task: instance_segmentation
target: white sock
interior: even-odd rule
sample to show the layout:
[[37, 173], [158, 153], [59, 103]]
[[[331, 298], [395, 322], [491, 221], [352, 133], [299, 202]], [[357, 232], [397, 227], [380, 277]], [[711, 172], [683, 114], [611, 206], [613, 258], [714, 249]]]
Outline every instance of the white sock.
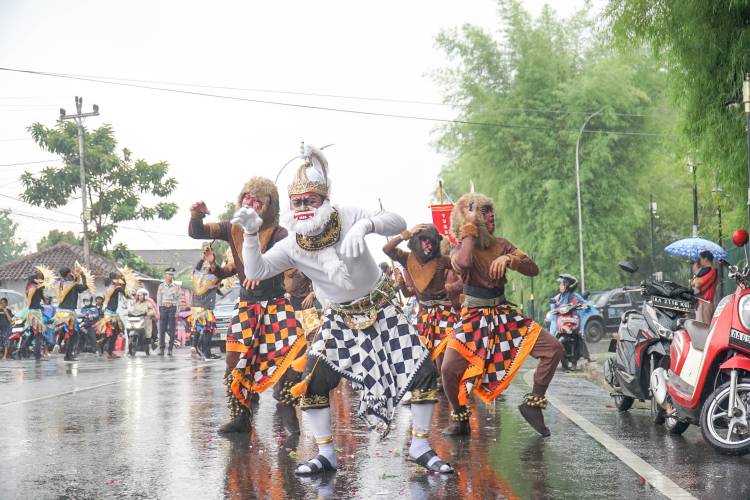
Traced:
[[[434, 407], [434, 403], [427, 403], [425, 404], [414, 404], [411, 406], [412, 416], [412, 432], [419, 434], [429, 434], [431, 427], [431, 420]], [[412, 459], [418, 458], [431, 449], [428, 439], [425, 437], [417, 437], [413, 435], [409, 450], [409, 454]], [[437, 455], [430, 460], [429, 466], [440, 459]], [[445, 473], [450, 469], [450, 468], [446, 463], [442, 468]]]
[[[412, 429], [413, 433], [424, 434], [429, 434], [431, 427], [431, 421], [434, 404], [429, 403], [427, 404], [414, 404], [411, 409], [412, 413]], [[417, 458], [431, 449], [427, 438], [421, 437], [416, 437], [413, 434], [409, 452], [412, 458]]]
[[[315, 441], [327, 440], [332, 437], [331, 426], [331, 414], [330, 407], [309, 410], [304, 412], [310, 424]], [[335, 450], [335, 445], [332, 440], [329, 444], [318, 445], [318, 453], [326, 458], [334, 468], [337, 464]], [[310, 468], [306, 465], [300, 465], [299, 471], [305, 473], [310, 473]]]

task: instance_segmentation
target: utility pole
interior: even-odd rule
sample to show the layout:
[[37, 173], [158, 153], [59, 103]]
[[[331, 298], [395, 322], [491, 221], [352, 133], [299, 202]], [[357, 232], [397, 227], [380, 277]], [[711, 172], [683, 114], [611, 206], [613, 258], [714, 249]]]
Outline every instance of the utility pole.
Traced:
[[581, 199], [580, 176], [580, 164], [579, 157], [580, 141], [585, 128], [589, 121], [596, 116], [602, 113], [603, 109], [600, 110], [593, 113], [586, 118], [580, 130], [576, 143], [575, 155], [576, 165], [576, 186], [577, 198], [578, 220], [579, 246], [579, 254], [581, 282], [581, 293], [585, 294], [585, 280], [584, 259], [583, 236], [582, 207]]
[[692, 156], [688, 156], [688, 167], [689, 171], [692, 175], [693, 180], [692, 195], [693, 214], [692, 237], [698, 237], [698, 222], [697, 179], [697, 168], [698, 164], [693, 162]]
[[[535, 306], [534, 283], [534, 278], [530, 276], [530, 287], [531, 287], [529, 299], [529, 317], [535, 320], [536, 311]], [[533, 260], [533, 257], [530, 258]]]
[[[716, 177], [716, 183], [714, 188], [712, 191], [716, 196], [716, 201], [717, 203], [716, 210], [718, 229], [718, 244], [723, 248], [722, 212], [721, 205], [721, 200], [723, 193], [723, 191], [719, 183], [718, 169], [717, 168]], [[719, 297], [723, 297], [724, 295], [723, 267], [720, 263], [718, 266], [719, 276]]]
[[655, 220], [658, 218], [657, 213], [657, 203], [653, 199], [653, 194], [651, 194], [650, 197], [649, 212], [650, 210], [650, 226], [651, 248], [651, 263], [652, 273], [656, 272], [655, 261]]
[[93, 112], [85, 113], [82, 112], [83, 101], [83, 97], [75, 96], [76, 110], [76, 114], [67, 115], [64, 108], [60, 108], [60, 120], [73, 120], [77, 124], [78, 130], [79, 161], [80, 165], [80, 179], [81, 189], [82, 211], [81, 219], [83, 224], [83, 236], [84, 262], [86, 267], [90, 269], [90, 251], [88, 233], [88, 224], [90, 216], [89, 210], [87, 206], [87, 195], [85, 174], [84, 151], [84, 138], [83, 119], [87, 117], [99, 115], [99, 107], [95, 103], [93, 106]]
[[747, 192], [748, 196], [747, 201], [748, 224], [750, 224], [750, 74], [746, 74], [743, 83], [743, 101], [746, 118], [746, 136], [748, 153], [747, 164], [748, 175], [747, 180]]

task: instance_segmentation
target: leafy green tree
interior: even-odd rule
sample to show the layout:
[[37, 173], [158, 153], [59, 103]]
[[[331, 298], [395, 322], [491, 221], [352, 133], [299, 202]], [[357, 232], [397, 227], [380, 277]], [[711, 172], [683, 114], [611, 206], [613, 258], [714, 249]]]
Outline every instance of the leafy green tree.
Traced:
[[[225, 254], [229, 247], [226, 241], [218, 240], [213, 242], [212, 246], [219, 264], [223, 263]], [[223, 212], [219, 214], [218, 218], [222, 221], [229, 220], [232, 218], [236, 210], [234, 202], [230, 201], [225, 203]]]
[[229, 201], [225, 203], [223, 212], [219, 216], [219, 220], [231, 220], [236, 210], [235, 202]]
[[59, 243], [64, 242], [76, 245], [82, 245], [82, 240], [75, 235], [72, 231], [61, 231], [53, 228], [46, 236], [42, 237], [37, 244], [37, 251], [41, 251], [49, 248]]
[[17, 230], [17, 224], [10, 217], [10, 212], [7, 210], [0, 210], [0, 242], [3, 242], [0, 246], [0, 264], [10, 261], [19, 257], [26, 251], [26, 244], [17, 238], [16, 234]]
[[[87, 188], [86, 196], [91, 210], [92, 227], [90, 233], [92, 249], [102, 253], [110, 243], [119, 223], [132, 220], [170, 219], [177, 211], [177, 204], [165, 200], [175, 191], [177, 180], [169, 175], [167, 162], [149, 163], [141, 159], [134, 159], [127, 148], [117, 151], [117, 143], [111, 125], [105, 125], [86, 134], [84, 139]], [[60, 156], [63, 166], [45, 168], [38, 176], [26, 171], [21, 177], [23, 185], [22, 199], [30, 204], [47, 208], [56, 208], [66, 205], [76, 194], [80, 197], [79, 157], [76, 124], [59, 121], [54, 128], [46, 128], [40, 123], [33, 124], [28, 129], [36, 143], [43, 149]], [[148, 204], [148, 200], [155, 200], [154, 204]]]
[[[726, 193], [725, 220], [730, 226], [747, 224], [745, 209], [747, 197], [747, 154], [745, 126], [742, 111], [735, 106], [727, 106], [731, 102], [741, 102], [742, 77], [750, 70], [750, 39], [747, 35], [750, 21], [750, 5], [749, 1], [718, 2], [699, 0], [610, 0], [607, 9], [607, 17], [619, 42], [626, 46], [647, 45], [666, 63], [672, 99], [685, 112], [680, 123], [688, 141], [683, 155], [692, 149], [704, 166], [698, 169], [705, 192], [713, 186], [717, 170], [722, 186]], [[702, 197], [707, 204], [710, 200], [706, 197]]]
[[118, 243], [109, 251], [105, 254], [122, 266], [127, 266], [146, 275], [153, 277], [157, 277], [161, 276], [161, 272], [157, 269], [147, 264], [143, 258], [134, 252], [128, 249], [126, 245], [122, 243]]
[[[575, 145], [583, 122], [596, 111], [601, 111], [589, 121], [580, 143], [581, 174], [587, 290], [620, 284], [616, 263], [626, 257], [641, 257], [651, 250], [642, 244], [642, 234], [649, 226], [648, 203], [653, 163], [672, 154], [657, 147], [662, 142], [674, 142], [674, 110], [654, 110], [666, 106], [663, 90], [665, 76], [656, 61], [639, 52], [620, 53], [611, 48], [608, 39], [594, 33], [592, 20], [583, 12], [561, 21], [547, 8], [534, 20], [517, 1], [499, 1], [503, 32], [498, 39], [478, 27], [466, 25], [460, 29], [441, 33], [436, 41], [454, 64], [436, 74], [446, 93], [446, 101], [457, 106], [460, 122], [441, 128], [436, 146], [451, 159], [442, 173], [454, 198], [469, 189], [470, 182], [497, 201], [498, 230], [538, 260], [542, 273], [536, 290], [553, 290], [555, 277], [562, 272], [579, 273], [575, 168]], [[528, 284], [521, 285], [528, 297]]]

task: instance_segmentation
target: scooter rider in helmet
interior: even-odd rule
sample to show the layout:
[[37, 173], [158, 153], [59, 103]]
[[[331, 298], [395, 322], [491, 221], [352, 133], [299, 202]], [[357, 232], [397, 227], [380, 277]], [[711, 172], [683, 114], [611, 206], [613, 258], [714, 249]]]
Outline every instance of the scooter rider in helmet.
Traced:
[[[589, 307], [586, 300], [576, 291], [578, 284], [577, 278], [573, 275], [564, 273], [560, 275], [558, 279], [559, 287], [559, 293], [552, 298], [551, 303], [551, 308], [554, 309], [566, 304], [582, 304], [587, 308]], [[583, 325], [581, 321], [580, 333], [582, 341], [581, 344], [581, 354], [587, 361], [591, 361], [587, 345], [585, 341]]]

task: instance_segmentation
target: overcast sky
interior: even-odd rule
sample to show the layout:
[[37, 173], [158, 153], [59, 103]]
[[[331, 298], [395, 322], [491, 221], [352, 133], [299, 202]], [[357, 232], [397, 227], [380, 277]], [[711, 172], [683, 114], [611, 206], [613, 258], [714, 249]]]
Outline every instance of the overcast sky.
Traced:
[[[127, 1], [0, 0], [0, 66], [52, 72], [259, 89], [432, 102], [441, 102], [442, 94], [430, 74], [449, 63], [433, 43], [438, 32], [469, 23], [495, 31], [499, 28], [494, 0], [451, 1], [441, 0], [359, 2], [351, 1]], [[98, 103], [102, 116], [88, 120], [89, 127], [112, 123], [120, 146], [149, 161], [167, 160], [180, 185], [171, 199], [181, 207], [172, 221], [130, 223], [116, 237], [133, 248], [196, 248], [200, 244], [186, 236], [189, 203], [203, 198], [215, 216], [251, 175], [275, 177], [280, 167], [298, 151], [300, 140], [319, 145], [335, 143], [327, 152], [334, 186], [333, 202], [377, 208], [379, 197], [386, 208], [404, 215], [409, 225], [429, 220], [428, 204], [444, 159], [433, 150], [435, 122], [367, 116], [176, 94], [0, 71], [0, 165], [51, 159], [31, 141], [25, 128], [36, 120], [52, 127], [61, 107], [74, 111], [73, 95], [83, 95], [85, 110]], [[31, 207], [4, 197], [18, 197], [21, 187], [18, 176], [25, 170], [41, 171], [44, 164], [0, 166], [0, 208], [10, 208], [30, 249], [52, 228], [81, 231], [77, 218]], [[308, 105], [445, 118], [455, 115], [445, 106], [194, 88], [200, 91]], [[584, 0], [554, 1], [555, 9], [566, 16], [584, 5]], [[283, 208], [291, 169], [278, 182]], [[544, 1], [530, 0], [524, 3], [537, 14]], [[80, 214], [79, 200], [60, 210]], [[372, 236], [367, 240], [373, 250], [383, 243]]]

